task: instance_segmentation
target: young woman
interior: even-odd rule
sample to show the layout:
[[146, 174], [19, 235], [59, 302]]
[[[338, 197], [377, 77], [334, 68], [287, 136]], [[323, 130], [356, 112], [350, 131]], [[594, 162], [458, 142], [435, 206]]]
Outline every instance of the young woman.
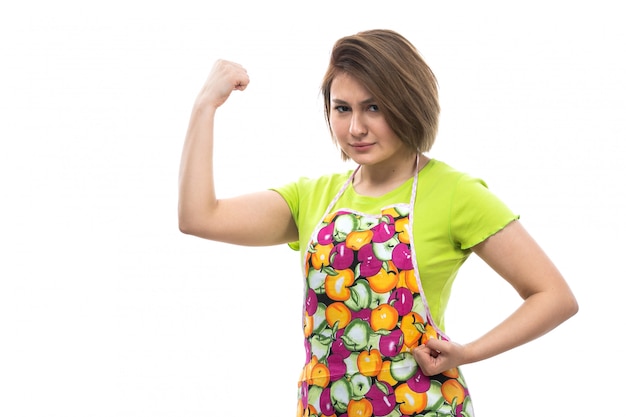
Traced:
[[[247, 71], [238, 63], [217, 61], [194, 104], [183, 152], [180, 175], [179, 224], [182, 232], [208, 239], [242, 245], [272, 245], [286, 243], [301, 253], [304, 275], [303, 328], [307, 358], [299, 385], [298, 416], [418, 416], [429, 412], [460, 416], [474, 416], [468, 387], [459, 366], [483, 360], [533, 340], [559, 325], [577, 312], [577, 302], [561, 274], [507, 206], [489, 191], [484, 183], [426, 155], [436, 138], [439, 110], [436, 78], [412, 44], [400, 34], [389, 30], [368, 30], [336, 41], [322, 85], [326, 118], [332, 137], [341, 150], [343, 159], [355, 161], [356, 169], [312, 179], [302, 178], [279, 188], [226, 199], [216, 198], [213, 175], [213, 127], [216, 110], [226, 101], [233, 90], [244, 90], [249, 82]], [[474, 252], [517, 290], [522, 300], [518, 309], [489, 332], [464, 345], [453, 343], [445, 333], [444, 315], [453, 282], [462, 263]]]

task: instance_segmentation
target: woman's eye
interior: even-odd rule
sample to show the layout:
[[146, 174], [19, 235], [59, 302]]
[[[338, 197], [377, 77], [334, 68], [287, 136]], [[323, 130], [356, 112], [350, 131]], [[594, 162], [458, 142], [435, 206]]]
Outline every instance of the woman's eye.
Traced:
[[368, 110], [374, 112], [378, 112], [379, 110], [379, 109], [378, 105], [373, 104], [368, 107]]
[[335, 110], [340, 113], [346, 112], [350, 110], [349, 109], [347, 106], [341, 105], [339, 105], [335, 107]]

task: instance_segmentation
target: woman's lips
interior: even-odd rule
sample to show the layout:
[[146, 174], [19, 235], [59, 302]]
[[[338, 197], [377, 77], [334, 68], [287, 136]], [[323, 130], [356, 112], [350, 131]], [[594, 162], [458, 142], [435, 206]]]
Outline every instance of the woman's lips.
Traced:
[[354, 149], [361, 151], [367, 150], [371, 148], [374, 144], [372, 143], [356, 143], [351, 145]]

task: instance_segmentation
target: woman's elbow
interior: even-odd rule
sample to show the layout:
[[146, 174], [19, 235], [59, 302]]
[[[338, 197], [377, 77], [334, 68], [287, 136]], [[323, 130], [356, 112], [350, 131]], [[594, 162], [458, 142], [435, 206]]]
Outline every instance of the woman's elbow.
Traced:
[[193, 235], [193, 230], [189, 224], [179, 218], [178, 226], [181, 233], [189, 235]]
[[574, 295], [570, 292], [569, 296], [565, 302], [564, 301], [567, 318], [570, 318], [577, 314], [579, 310], [579, 305], [577, 300]]
[[183, 233], [189, 235], [199, 236], [202, 229], [197, 217], [188, 212], [184, 210], [179, 210], [178, 219], [178, 225], [179, 231]]
[[193, 229], [192, 225], [188, 222], [188, 220], [180, 216], [179, 215], [178, 221], [178, 225], [179, 231], [185, 234], [189, 235], [193, 235]]
[[555, 310], [556, 315], [555, 316], [561, 323], [569, 319], [578, 313], [579, 307], [578, 303], [576, 298], [572, 292], [567, 286], [557, 291], [553, 296], [553, 302], [556, 309]]

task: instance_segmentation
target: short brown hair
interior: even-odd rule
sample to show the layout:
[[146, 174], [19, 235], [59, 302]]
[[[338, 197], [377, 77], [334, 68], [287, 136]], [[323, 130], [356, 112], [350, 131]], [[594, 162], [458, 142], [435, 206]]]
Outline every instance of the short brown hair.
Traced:
[[[326, 122], [334, 138], [330, 122], [330, 90], [332, 82], [338, 74], [345, 73], [362, 83], [375, 99], [382, 113], [390, 127], [409, 148], [422, 152], [430, 150], [436, 137], [440, 110], [436, 77], [414, 46], [403, 36], [391, 30], [376, 29], [361, 32], [337, 40], [332, 50], [329, 65], [322, 82], [321, 91], [323, 95]], [[343, 160], [348, 158], [342, 153]]]

